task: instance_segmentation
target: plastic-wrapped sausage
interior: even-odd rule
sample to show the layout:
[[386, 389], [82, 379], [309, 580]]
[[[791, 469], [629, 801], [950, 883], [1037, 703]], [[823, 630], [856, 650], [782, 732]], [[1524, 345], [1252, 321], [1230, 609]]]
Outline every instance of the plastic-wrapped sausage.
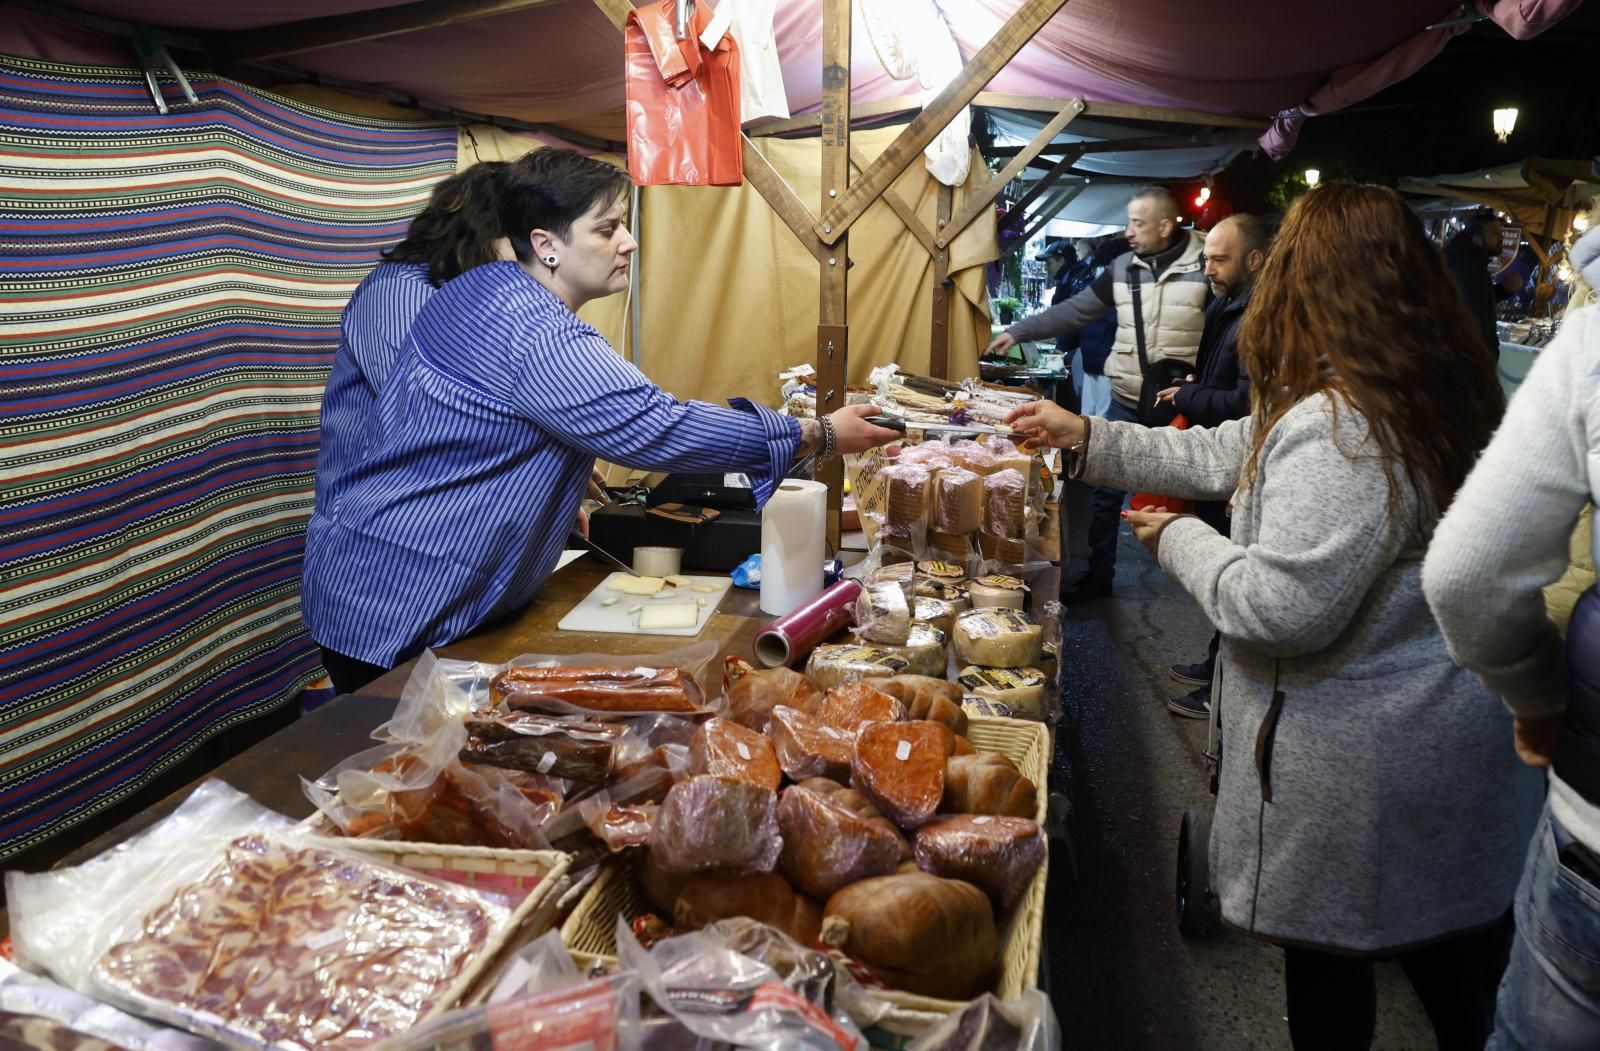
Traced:
[[517, 710], [545, 711], [563, 714], [573, 710], [614, 714], [642, 714], [647, 713], [700, 714], [703, 694], [693, 677], [677, 667], [529, 667], [508, 668], [495, 676], [490, 685], [491, 702]]

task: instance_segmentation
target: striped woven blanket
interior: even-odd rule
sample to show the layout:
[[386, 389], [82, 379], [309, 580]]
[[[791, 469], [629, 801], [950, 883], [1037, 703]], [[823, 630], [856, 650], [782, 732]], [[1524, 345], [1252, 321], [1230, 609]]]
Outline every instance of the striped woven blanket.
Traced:
[[298, 589], [305, 523], [311, 509], [320, 399], [347, 295], [456, 163], [454, 128], [338, 115], [218, 79], [195, 77], [196, 105], [165, 84], [170, 114], [156, 113], [138, 72], [0, 57], [0, 859], [83, 820], [138, 788], [220, 730], [284, 705], [322, 675], [315, 648], [300, 622]]

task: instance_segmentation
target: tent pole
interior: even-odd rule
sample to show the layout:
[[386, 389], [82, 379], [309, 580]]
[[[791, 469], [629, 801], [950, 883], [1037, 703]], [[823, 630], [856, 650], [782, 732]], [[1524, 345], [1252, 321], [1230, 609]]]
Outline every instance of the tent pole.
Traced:
[[[823, 0], [823, 85], [821, 139], [821, 197], [819, 214], [847, 194], [850, 183], [850, 85], [852, 0]], [[816, 411], [819, 419], [846, 404], [848, 376], [848, 263], [849, 239], [847, 234], [834, 239], [820, 265]], [[826, 519], [828, 543], [836, 551], [840, 543], [843, 484], [842, 458], [836, 457], [819, 467], [818, 476], [828, 487]]]
[[932, 320], [929, 364], [931, 377], [941, 379], [948, 379], [949, 367], [950, 275], [950, 253], [947, 240], [953, 206], [953, 187], [940, 184], [938, 191], [938, 235], [941, 245], [933, 255]]

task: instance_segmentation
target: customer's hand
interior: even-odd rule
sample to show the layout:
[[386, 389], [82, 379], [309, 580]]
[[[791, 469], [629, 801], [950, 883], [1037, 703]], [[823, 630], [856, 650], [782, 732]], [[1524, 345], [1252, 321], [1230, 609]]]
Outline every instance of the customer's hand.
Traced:
[[1002, 331], [999, 335], [995, 336], [984, 352], [984, 356], [994, 356], [1003, 354], [1010, 350], [1018, 341], [1007, 331]]
[[1035, 445], [1047, 445], [1059, 448], [1069, 447], [1081, 441], [1087, 431], [1082, 417], [1048, 401], [1037, 401], [1013, 409], [1006, 418], [1007, 424], [1015, 431], [1029, 435], [1029, 440]]
[[1524, 763], [1532, 767], [1543, 768], [1550, 765], [1554, 750], [1558, 730], [1564, 713], [1558, 712], [1553, 714], [1533, 717], [1515, 717], [1514, 722], [1514, 743], [1517, 754]]
[[900, 432], [867, 423], [865, 418], [878, 414], [882, 411], [878, 406], [870, 404], [846, 406], [830, 414], [829, 418], [832, 422], [835, 430], [837, 451], [841, 453], [857, 453], [902, 439], [904, 435]]
[[610, 504], [612, 501], [607, 491], [605, 477], [598, 469], [592, 469], [591, 477], [586, 494], [586, 498], [602, 504]]
[[1176, 395], [1180, 388], [1178, 385], [1160, 390], [1155, 396], [1157, 402], [1173, 403]]
[[1180, 515], [1168, 512], [1163, 506], [1145, 511], [1131, 510], [1122, 512], [1122, 518], [1130, 524], [1136, 538], [1153, 556], [1158, 553], [1160, 535], [1165, 526]]
[[590, 522], [588, 512], [580, 508], [577, 513], [576, 520], [574, 528], [583, 538], [588, 539], [590, 536]]

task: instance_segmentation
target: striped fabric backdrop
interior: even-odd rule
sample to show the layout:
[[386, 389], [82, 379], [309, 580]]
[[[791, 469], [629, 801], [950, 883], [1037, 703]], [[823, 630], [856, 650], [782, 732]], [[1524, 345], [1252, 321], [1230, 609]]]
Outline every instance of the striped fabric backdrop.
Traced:
[[188, 104], [166, 83], [170, 114], [158, 115], [137, 72], [0, 57], [0, 859], [107, 808], [185, 756], [216, 732], [290, 702], [323, 673], [300, 619], [299, 576], [317, 452], [319, 401], [337, 341], [339, 310], [382, 249], [398, 240], [436, 181], [455, 170], [455, 129], [339, 115], [216, 79], [194, 78], [198, 104]]

